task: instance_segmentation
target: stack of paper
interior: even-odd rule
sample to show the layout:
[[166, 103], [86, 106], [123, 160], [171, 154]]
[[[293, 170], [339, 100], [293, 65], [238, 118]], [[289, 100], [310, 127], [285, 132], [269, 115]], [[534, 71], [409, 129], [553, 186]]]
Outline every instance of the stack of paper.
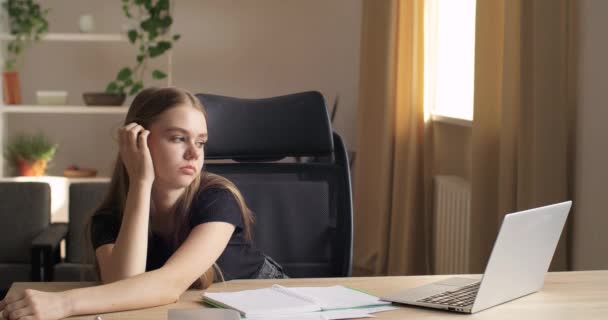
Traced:
[[219, 307], [230, 308], [238, 311], [248, 319], [267, 319], [271, 320], [290, 319], [321, 319], [326, 320], [368, 317], [370, 313], [396, 309], [389, 306], [390, 302], [380, 300], [379, 298], [359, 291], [342, 286], [318, 287], [284, 287], [276, 284], [268, 288], [232, 292], [204, 293], [203, 300], [208, 303]]

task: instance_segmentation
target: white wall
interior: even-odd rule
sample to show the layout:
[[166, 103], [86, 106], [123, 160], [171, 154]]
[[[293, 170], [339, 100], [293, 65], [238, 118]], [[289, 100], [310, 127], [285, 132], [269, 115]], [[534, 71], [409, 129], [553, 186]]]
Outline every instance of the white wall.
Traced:
[[204, 1], [180, 1], [175, 12], [176, 20], [175, 31], [182, 34], [186, 40], [175, 49], [175, 84], [192, 90], [246, 97], [264, 97], [310, 90], [320, 90], [330, 105], [339, 93], [340, 107], [334, 125], [351, 149], [355, 148], [356, 112], [358, 89], [361, 17], [361, 0], [302, 0], [224, 1], [208, 0]]
[[608, 39], [606, 35], [608, 24], [606, 17], [608, 10], [608, 0], [581, 0], [579, 4], [579, 24], [578, 107], [576, 153], [577, 161], [575, 187], [574, 217], [573, 266], [575, 270], [596, 269], [608, 269], [608, 204], [606, 200], [608, 193], [608, 126]]
[[[309, 90], [318, 90], [325, 94], [329, 107], [340, 94], [340, 108], [333, 127], [343, 136], [349, 149], [355, 149], [361, 19], [361, 0], [221, 0], [174, 0], [174, 31], [182, 35], [173, 52], [173, 84], [194, 91], [244, 97], [266, 97]], [[25, 54], [25, 63], [21, 69], [23, 104], [35, 104], [35, 90], [68, 90], [68, 104], [83, 104], [81, 94], [86, 91], [102, 91], [121, 67], [131, 65], [135, 58], [135, 48], [126, 43], [74, 43], [46, 42], [37, 44]], [[120, 117], [87, 116], [73, 117], [35, 117], [34, 122], [31, 115], [11, 116], [7, 127], [9, 136], [23, 129], [27, 131], [46, 130], [51, 137], [63, 142], [50, 174], [60, 174], [65, 166], [72, 163], [100, 169], [101, 176], [109, 174], [112, 156], [98, 156], [117, 153], [109, 133], [120, 124]], [[49, 18], [51, 32], [77, 32], [79, 15], [89, 13], [95, 17], [96, 33], [115, 33], [120, 31], [125, 21], [119, 0], [45, 0], [41, 5], [52, 8]], [[46, 118], [52, 118], [54, 129], [44, 129]], [[101, 143], [91, 154], [91, 144], [97, 144], [96, 135]], [[155, 63], [166, 68], [166, 58]], [[147, 81], [146, 85], [162, 85], [162, 82]], [[80, 135], [86, 131], [86, 139]]]

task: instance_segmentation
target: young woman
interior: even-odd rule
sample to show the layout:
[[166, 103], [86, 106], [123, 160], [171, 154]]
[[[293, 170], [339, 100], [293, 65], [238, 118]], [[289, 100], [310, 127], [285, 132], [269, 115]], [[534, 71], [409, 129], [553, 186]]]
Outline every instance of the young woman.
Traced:
[[90, 235], [103, 285], [54, 293], [29, 290], [5, 298], [0, 304], [2, 315], [8, 319], [58, 319], [74, 315], [103, 313], [156, 306], [175, 302], [183, 292], [192, 286], [205, 288], [217, 279], [227, 280], [239, 278], [286, 278], [280, 265], [251, 246], [252, 215], [236, 187], [228, 180], [203, 170], [204, 147], [208, 138], [205, 109], [191, 93], [176, 88], [146, 89], [135, 97], [126, 117], [125, 126], [119, 130], [119, 151], [108, 195], [90, 221]]

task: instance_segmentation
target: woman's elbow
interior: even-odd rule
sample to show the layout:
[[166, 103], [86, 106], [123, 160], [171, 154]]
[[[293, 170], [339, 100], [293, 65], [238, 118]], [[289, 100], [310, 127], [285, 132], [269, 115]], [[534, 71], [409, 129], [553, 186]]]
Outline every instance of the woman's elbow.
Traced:
[[164, 303], [165, 304], [169, 304], [177, 302], [182, 295], [187, 289], [188, 288], [183, 288], [172, 285], [171, 288], [167, 288], [163, 291], [164, 293], [162, 299]]
[[[161, 277], [166, 280], [163, 282], [163, 286], [166, 286], [164, 291], [166, 294], [166, 299], [172, 303], [176, 302], [180, 298], [183, 293], [187, 291], [191, 284], [187, 279], [182, 278], [180, 274], [169, 274], [169, 277]], [[166, 284], [171, 284], [167, 287]]]
[[171, 304], [177, 302], [181, 296], [187, 289], [179, 285], [179, 280], [170, 272], [161, 269], [151, 271], [144, 273], [143, 277], [149, 281], [146, 286], [148, 290], [155, 293], [156, 300], [155, 305], [160, 305]]
[[180, 293], [176, 290], [167, 290], [167, 291], [163, 298], [162, 297], [163, 303], [161, 304], [169, 304], [176, 303], [179, 299], [180, 298], [182, 293]]

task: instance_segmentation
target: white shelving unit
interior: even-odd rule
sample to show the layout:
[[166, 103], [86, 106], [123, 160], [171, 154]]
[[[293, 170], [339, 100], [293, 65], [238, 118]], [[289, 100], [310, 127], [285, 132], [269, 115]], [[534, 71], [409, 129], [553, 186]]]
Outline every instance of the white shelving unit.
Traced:
[[[22, 129], [24, 121], [31, 121], [39, 126], [42, 121], [42, 126], [48, 131], [64, 130], [70, 133], [62, 133], [66, 135], [71, 135], [72, 141], [83, 131], [94, 130], [101, 130], [97, 136], [100, 140], [104, 137], [109, 137], [116, 124], [120, 124], [127, 112], [128, 107], [102, 106], [85, 106], [73, 105], [69, 106], [21, 105], [4, 105], [3, 92], [0, 90], [0, 150], [4, 150], [4, 146], [11, 132]], [[103, 44], [111, 42], [129, 44], [125, 36], [118, 34], [68, 33], [48, 33], [41, 37], [40, 41], [60, 42], [85, 43], [98, 42]], [[111, 163], [114, 159], [116, 153], [102, 152], [97, 149], [96, 141], [90, 141], [85, 148], [79, 148], [70, 151], [72, 155], [77, 152], [88, 153], [99, 153], [99, 157], [103, 157], [103, 162]], [[7, 177], [6, 168], [4, 158], [0, 156], [0, 179], [12, 179]], [[10, 34], [4, 33], [0, 31], [0, 45], [4, 47], [6, 41], [13, 38]], [[171, 56], [170, 51], [167, 55], [168, 63], [168, 72], [167, 85], [171, 84]], [[74, 128], [56, 128], [64, 126], [66, 122], [75, 124]], [[67, 163], [69, 156], [64, 154], [62, 160]], [[12, 123], [7, 123], [9, 118], [19, 120]], [[88, 140], [95, 140], [88, 131]], [[4, 63], [0, 50], [0, 65]], [[62, 152], [61, 143], [58, 152]], [[65, 162], [57, 166], [66, 166]], [[2, 86], [2, 78], [0, 78], [0, 86]], [[79, 50], [76, 46], [73, 50]], [[62, 150], [71, 149], [67, 147]], [[107, 140], [105, 145], [107, 150]]]
[[[67, 106], [49, 105], [4, 105], [3, 92], [0, 90], [0, 150], [4, 151], [4, 145], [11, 134], [27, 129], [28, 125], [41, 127], [46, 134], [59, 132], [64, 141], [74, 141], [87, 140], [77, 147], [70, 145], [60, 145], [58, 152], [63, 159], [60, 164], [55, 164], [55, 174], [62, 171], [68, 161], [80, 153], [89, 154], [92, 159], [100, 158], [99, 163], [111, 163], [114, 159], [115, 153], [107, 152], [111, 133], [115, 123], [120, 123], [128, 111], [128, 107], [71, 105]], [[106, 176], [87, 178], [69, 178], [61, 176], [26, 177], [7, 177], [4, 157], [0, 157], [0, 181], [35, 181], [48, 183], [51, 188], [51, 222], [58, 222], [68, 221], [69, 185], [75, 182], [109, 182], [110, 178]], [[127, 38], [119, 34], [48, 33], [42, 37], [41, 41], [58, 42], [58, 46], [65, 42], [71, 42], [74, 50], [78, 50], [77, 43], [90, 43], [95, 42], [103, 44], [112, 42], [128, 44]], [[0, 32], [0, 46], [5, 47], [6, 41], [12, 39], [11, 35]], [[65, 123], [74, 123], [73, 128], [64, 128]], [[2, 51], [0, 51], [0, 65], [3, 65]], [[0, 76], [0, 87], [3, 80]]]
[[103, 106], [62, 106], [24, 105], [5, 105], [0, 109], [0, 113], [36, 113], [59, 114], [108, 114], [125, 115], [129, 107]]
[[[65, 41], [88, 42], [126, 42], [127, 40], [125, 37], [119, 34], [104, 34], [82, 33], [49, 33], [42, 36], [40, 40], [43, 41]], [[9, 34], [5, 33], [0, 33], [0, 40], [10, 40], [15, 38]]]

